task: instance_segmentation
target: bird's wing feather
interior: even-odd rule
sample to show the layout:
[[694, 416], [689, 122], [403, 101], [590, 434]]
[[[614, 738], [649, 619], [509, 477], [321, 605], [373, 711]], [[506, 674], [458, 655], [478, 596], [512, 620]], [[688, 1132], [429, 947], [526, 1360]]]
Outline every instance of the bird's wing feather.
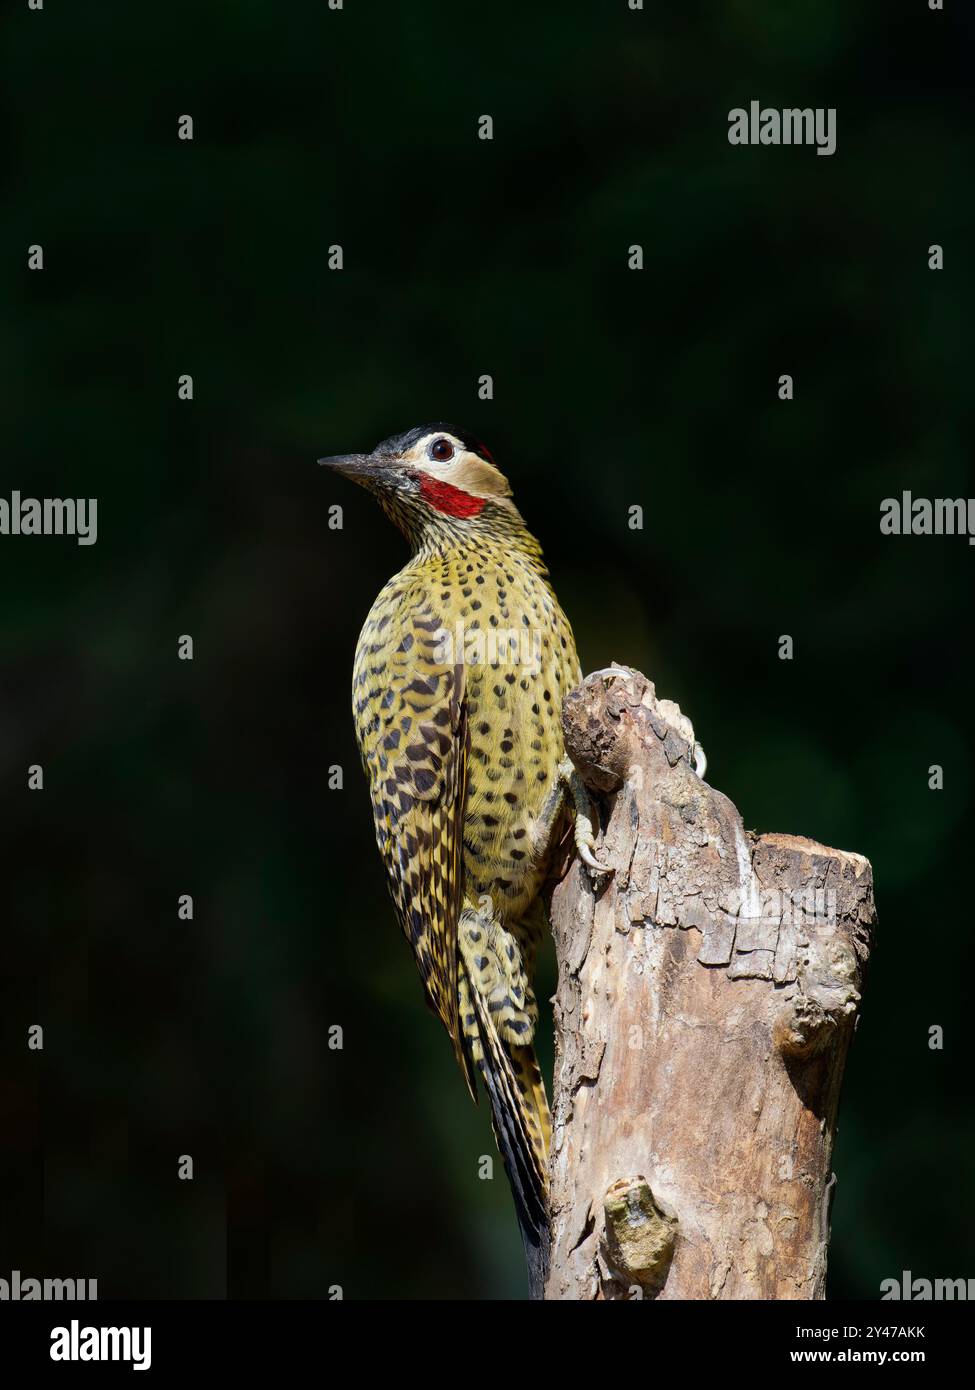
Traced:
[[[443, 629], [425, 604], [413, 610], [410, 622], [385, 643], [375, 641], [367, 646], [367, 664], [356, 674], [355, 702], [360, 745], [370, 781], [377, 840], [385, 865], [400, 924], [411, 946], [430, 1003], [451, 1035], [458, 1060], [470, 1080], [470, 1067], [463, 1049], [458, 1017], [457, 930], [463, 891], [463, 831], [467, 786], [467, 763], [470, 744], [463, 664], [439, 661], [435, 634]], [[380, 700], [368, 700], [370, 682], [383, 691]]]

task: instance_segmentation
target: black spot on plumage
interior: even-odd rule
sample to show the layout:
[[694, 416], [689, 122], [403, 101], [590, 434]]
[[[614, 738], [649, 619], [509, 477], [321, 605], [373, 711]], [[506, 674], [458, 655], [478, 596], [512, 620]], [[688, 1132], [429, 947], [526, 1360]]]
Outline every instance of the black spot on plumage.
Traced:
[[417, 677], [405, 687], [405, 692], [428, 696], [435, 694], [439, 685], [440, 677], [435, 672], [426, 677]]

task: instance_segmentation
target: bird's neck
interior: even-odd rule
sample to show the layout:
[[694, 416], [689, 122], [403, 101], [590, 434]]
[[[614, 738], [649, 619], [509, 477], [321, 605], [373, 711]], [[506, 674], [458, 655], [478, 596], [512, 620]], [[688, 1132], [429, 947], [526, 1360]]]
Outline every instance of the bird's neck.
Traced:
[[489, 502], [475, 519], [458, 518], [399, 508], [386, 508], [391, 518], [408, 539], [414, 559], [418, 561], [459, 558], [468, 552], [501, 556], [512, 555], [542, 574], [546, 573], [540, 544], [528, 530], [516, 509], [510, 505], [500, 506]]

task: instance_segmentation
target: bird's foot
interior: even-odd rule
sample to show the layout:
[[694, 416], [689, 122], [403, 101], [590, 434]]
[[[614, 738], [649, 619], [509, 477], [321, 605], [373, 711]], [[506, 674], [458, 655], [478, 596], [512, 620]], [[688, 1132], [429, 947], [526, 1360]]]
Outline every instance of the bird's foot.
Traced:
[[566, 756], [559, 767], [559, 777], [571, 795], [574, 807], [574, 839], [577, 852], [592, 874], [607, 876], [613, 873], [612, 866], [604, 864], [593, 853], [595, 842], [592, 805], [587, 788], [570, 758]]

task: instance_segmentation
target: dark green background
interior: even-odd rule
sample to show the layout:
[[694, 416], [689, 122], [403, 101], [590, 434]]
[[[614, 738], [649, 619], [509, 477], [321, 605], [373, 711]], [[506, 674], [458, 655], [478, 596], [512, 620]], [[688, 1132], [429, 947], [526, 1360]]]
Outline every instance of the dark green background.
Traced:
[[[358, 626], [405, 547], [367, 497], [316, 468], [315, 459], [442, 416], [485, 437], [545, 549], [588, 670], [618, 659], [641, 668], [692, 716], [718, 784], [755, 828], [805, 833], [872, 858], [881, 919], [873, 969], [841, 1106], [830, 1294], [871, 1299], [885, 1276], [974, 1276], [968, 872], [971, 849], [971, 549], [964, 539], [880, 536], [882, 497], [971, 495], [969, 351], [972, 227], [971, 14], [961, 5], [811, 0], [657, 4], [402, 3], [216, 0], [144, 5], [49, 1], [41, 14], [8, 4], [0, 30], [6, 182], [1, 237], [5, 442], [0, 493], [99, 498], [99, 543], [0, 537], [0, 774], [5, 898], [0, 1016], [0, 1272], [98, 1278], [101, 1296], [321, 1296], [338, 1283], [347, 1297], [520, 1296], [524, 1270], [505, 1183], [477, 1180], [477, 1156], [494, 1151], [485, 1112], [470, 1106], [388, 905], [352, 735], [348, 684]], [[728, 146], [727, 111], [755, 97], [768, 106], [837, 106], [838, 153]], [[44, 244], [44, 273], [27, 272], [26, 246]], [[44, 1023], [45, 1052], [27, 1053], [26, 1029]], [[44, 765], [45, 791], [26, 792], [26, 767]], [[177, 895], [195, 895], [195, 921], [177, 921]], [[795, 375], [796, 401], [777, 401], [780, 373]], [[494, 375], [495, 401], [476, 400], [476, 377]], [[195, 661], [175, 659], [180, 633], [195, 636]], [[176, 140], [179, 114], [194, 115], [196, 140]], [[494, 115], [494, 143], [475, 139], [480, 114]], [[946, 270], [927, 270], [930, 243], [945, 245]], [[177, 402], [177, 376], [190, 372], [197, 398]], [[625, 268], [632, 242], [645, 246], [645, 271]], [[195, 1181], [176, 1180], [182, 1153], [195, 1157]], [[345, 506], [345, 530], [327, 529], [331, 503]], [[930, 764], [945, 766], [944, 791], [927, 789]], [[346, 252], [341, 274], [325, 265], [330, 243]], [[627, 529], [627, 508], [640, 503], [647, 529]], [[777, 659], [782, 633], [794, 636], [795, 661]], [[328, 791], [327, 767], [339, 763], [346, 787]], [[327, 1049], [331, 1024], [344, 1027], [344, 1051]], [[927, 1048], [933, 1024], [945, 1028], [944, 1051]]]

